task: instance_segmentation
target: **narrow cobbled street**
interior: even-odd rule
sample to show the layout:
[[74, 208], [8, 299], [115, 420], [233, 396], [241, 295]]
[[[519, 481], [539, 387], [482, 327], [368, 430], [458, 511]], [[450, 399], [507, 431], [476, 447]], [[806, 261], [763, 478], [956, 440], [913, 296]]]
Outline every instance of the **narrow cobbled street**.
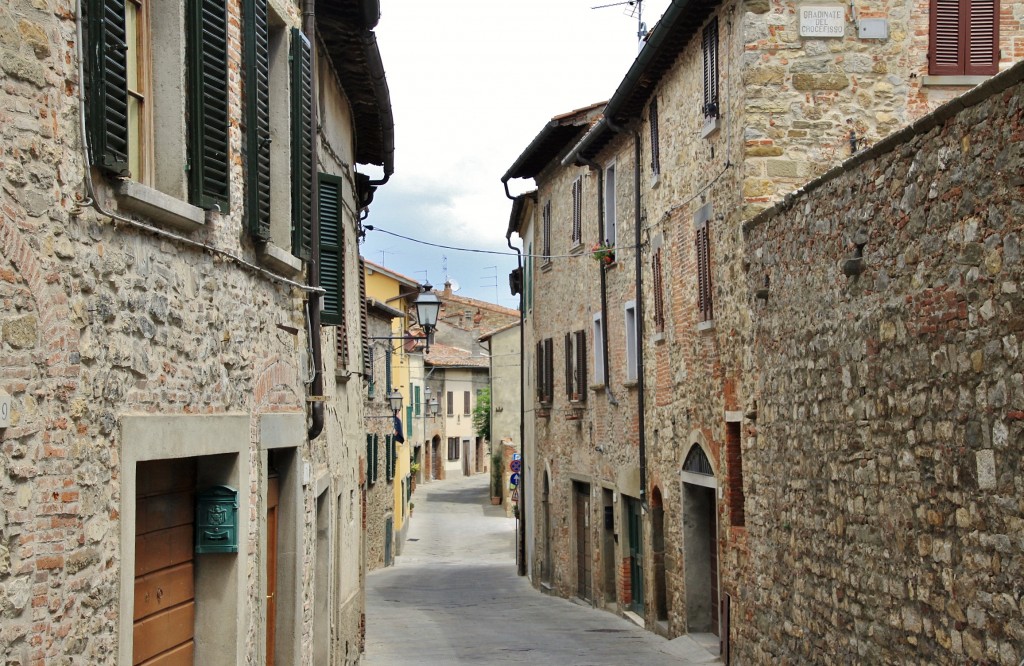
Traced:
[[406, 545], [395, 566], [367, 575], [367, 649], [362, 663], [372, 666], [476, 664], [595, 665], [644, 664], [648, 666], [709, 663], [718, 661], [688, 637], [668, 641], [615, 615], [534, 591], [526, 577], [516, 576], [514, 558], [514, 519], [506, 518], [501, 508], [489, 505], [487, 474], [420, 485], [414, 494], [415, 510]]

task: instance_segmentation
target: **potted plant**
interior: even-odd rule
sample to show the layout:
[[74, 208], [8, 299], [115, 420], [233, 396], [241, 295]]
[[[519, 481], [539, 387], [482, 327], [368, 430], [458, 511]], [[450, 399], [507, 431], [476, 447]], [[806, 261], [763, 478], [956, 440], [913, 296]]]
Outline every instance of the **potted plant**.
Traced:
[[598, 243], [592, 246], [591, 251], [594, 259], [605, 265], [609, 265], [615, 262], [615, 248], [606, 242], [604, 243]]
[[500, 451], [495, 451], [492, 456], [491, 477], [491, 499], [492, 505], [497, 505], [501, 504], [502, 498], [502, 455]]
[[418, 474], [420, 470], [420, 463], [416, 462], [412, 462], [410, 465], [410, 492], [415, 490], [417, 482]]

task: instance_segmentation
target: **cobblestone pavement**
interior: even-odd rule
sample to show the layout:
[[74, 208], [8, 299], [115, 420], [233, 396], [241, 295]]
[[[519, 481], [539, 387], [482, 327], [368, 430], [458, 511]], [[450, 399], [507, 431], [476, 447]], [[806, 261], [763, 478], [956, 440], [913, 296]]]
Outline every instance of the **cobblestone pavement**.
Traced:
[[404, 549], [395, 566], [370, 573], [367, 580], [367, 648], [361, 664], [372, 666], [412, 664], [419, 666], [465, 664], [602, 665], [639, 664], [650, 666], [707, 663], [721, 663], [687, 637], [667, 641], [611, 613], [536, 592], [525, 577], [516, 576], [514, 558], [515, 519], [506, 518], [500, 508], [489, 505], [487, 474], [419, 485], [413, 496], [415, 509]]

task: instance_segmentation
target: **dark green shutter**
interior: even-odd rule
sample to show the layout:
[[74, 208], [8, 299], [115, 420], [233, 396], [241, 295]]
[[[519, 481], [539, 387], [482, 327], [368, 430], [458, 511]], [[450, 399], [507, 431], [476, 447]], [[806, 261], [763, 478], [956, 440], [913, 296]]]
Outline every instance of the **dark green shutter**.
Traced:
[[88, 52], [85, 63], [89, 121], [88, 125], [92, 162], [108, 174], [119, 176], [130, 176], [128, 165], [129, 134], [128, 127], [127, 53], [125, 17], [125, 0], [88, 0], [85, 6]]
[[310, 43], [299, 29], [293, 28], [291, 41], [292, 135], [292, 254], [307, 261], [311, 258], [312, 193], [313, 189], [312, 94], [312, 64]]
[[379, 471], [379, 434], [373, 434], [373, 466], [374, 482], [378, 481]]
[[420, 417], [421, 413], [421, 386], [414, 386], [414, 397], [415, 415]]
[[374, 481], [373, 476], [373, 434], [367, 433], [366, 437], [367, 441], [366, 448], [366, 479], [367, 485], [372, 485]]
[[324, 304], [321, 314], [321, 322], [328, 325], [344, 325], [345, 286], [344, 233], [342, 211], [342, 196], [343, 188], [341, 178], [321, 173], [319, 177], [318, 196], [320, 271], [321, 286], [325, 289]]
[[269, 51], [269, 30], [267, 14], [267, 0], [245, 0], [243, 11], [245, 68], [244, 72], [246, 161], [246, 219], [249, 232], [257, 241], [266, 242], [270, 240], [270, 172]]
[[406, 411], [406, 436], [411, 438], [412, 434], [413, 407], [411, 406], [407, 406]]
[[216, 0], [190, 0], [187, 68], [189, 89], [189, 183], [191, 203], [206, 209], [218, 209], [223, 213], [229, 212], [228, 100], [228, 44], [226, 3]]

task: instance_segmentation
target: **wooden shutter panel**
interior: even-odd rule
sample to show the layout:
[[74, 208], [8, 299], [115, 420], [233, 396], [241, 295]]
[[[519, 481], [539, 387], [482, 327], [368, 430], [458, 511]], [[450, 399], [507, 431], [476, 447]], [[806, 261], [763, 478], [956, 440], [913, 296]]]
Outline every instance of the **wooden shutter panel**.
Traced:
[[367, 484], [371, 486], [374, 482], [373, 469], [373, 436], [371, 433], [367, 433], [366, 438], [367, 439], [366, 446], [366, 476]]
[[649, 119], [651, 147], [651, 168], [653, 174], [660, 174], [660, 156], [658, 108], [656, 99], [652, 99], [649, 108]]
[[393, 435], [385, 435], [385, 463], [386, 479], [389, 483], [393, 478], [393, 469], [392, 465], [393, 461], [392, 449], [393, 445]]
[[538, 401], [543, 402], [545, 401], [544, 394], [544, 383], [543, 379], [544, 373], [543, 369], [544, 365], [543, 355], [544, 351], [543, 342], [537, 342], [535, 356], [536, 364], [536, 389]]
[[206, 209], [219, 209], [221, 213], [229, 212], [228, 103], [228, 45], [226, 3], [216, 0], [191, 0], [188, 67], [189, 77], [189, 175], [190, 197], [193, 204]]
[[542, 255], [543, 253], [545, 263], [550, 262], [551, 246], [551, 207], [550, 202], [547, 202], [544, 207], [542, 215], [542, 221], [543, 227], [542, 231], [543, 235], [542, 238], [543, 243]]
[[243, 10], [244, 28], [245, 78], [246, 168], [246, 219], [249, 232], [257, 241], [266, 242], [270, 240], [270, 137], [269, 88], [269, 28], [267, 14], [267, 0], [246, 0]]
[[379, 477], [379, 435], [374, 433], [373, 438], [373, 478], [375, 483]]
[[553, 400], [553, 373], [554, 369], [553, 356], [553, 338], [546, 338], [544, 341], [544, 365], [545, 387], [545, 394], [549, 402]]
[[574, 388], [574, 370], [573, 366], [574, 358], [571, 333], [566, 333], [564, 337], [564, 345], [565, 375], [564, 373], [566, 394], [569, 400], [573, 400]]
[[661, 332], [664, 330], [665, 319], [664, 314], [664, 306], [662, 262], [662, 251], [660, 247], [654, 254], [652, 261], [653, 284], [654, 298], [654, 322], [656, 331]]
[[956, 75], [964, 72], [961, 36], [965, 27], [961, 10], [961, 0], [932, 0], [931, 9], [929, 52], [929, 73], [935, 75]]
[[997, 73], [999, 56], [998, 49], [998, 33], [999, 11], [998, 0], [967, 0], [969, 8], [968, 26], [966, 31], [967, 45], [966, 51], [965, 74], [970, 75], [985, 75]]
[[703, 57], [705, 116], [715, 117], [719, 116], [718, 103], [718, 74], [717, 67], [718, 27], [717, 18], [713, 18], [709, 24], [704, 28], [702, 44]]
[[576, 339], [575, 348], [576, 354], [576, 383], [578, 390], [578, 400], [582, 402], [587, 400], [587, 357], [586, 334], [584, 330], [580, 330], [575, 333]]
[[360, 334], [363, 362], [363, 372], [364, 376], [372, 379], [372, 356], [370, 352], [370, 342], [368, 332], [366, 296], [366, 273], [364, 260], [360, 256], [359, 263], [359, 287], [360, 309]]
[[321, 285], [325, 290], [321, 319], [324, 324], [339, 325], [344, 323], [344, 270], [345, 266], [344, 249], [344, 231], [342, 221], [342, 179], [328, 174], [319, 174], [318, 203], [320, 246], [320, 277]]
[[705, 222], [696, 230], [696, 247], [698, 275], [698, 302], [701, 321], [709, 321], [713, 319], [713, 312], [710, 255], [709, 224]]
[[298, 28], [292, 28], [291, 59], [292, 113], [291, 117], [292, 141], [292, 254], [307, 261], [311, 258], [312, 193], [313, 187], [312, 66], [312, 56], [310, 43]]
[[119, 177], [131, 176], [128, 166], [129, 131], [128, 122], [127, 54], [125, 15], [125, 0], [89, 0], [85, 4], [88, 53], [85, 62], [89, 121], [88, 125], [92, 163], [107, 173]]

